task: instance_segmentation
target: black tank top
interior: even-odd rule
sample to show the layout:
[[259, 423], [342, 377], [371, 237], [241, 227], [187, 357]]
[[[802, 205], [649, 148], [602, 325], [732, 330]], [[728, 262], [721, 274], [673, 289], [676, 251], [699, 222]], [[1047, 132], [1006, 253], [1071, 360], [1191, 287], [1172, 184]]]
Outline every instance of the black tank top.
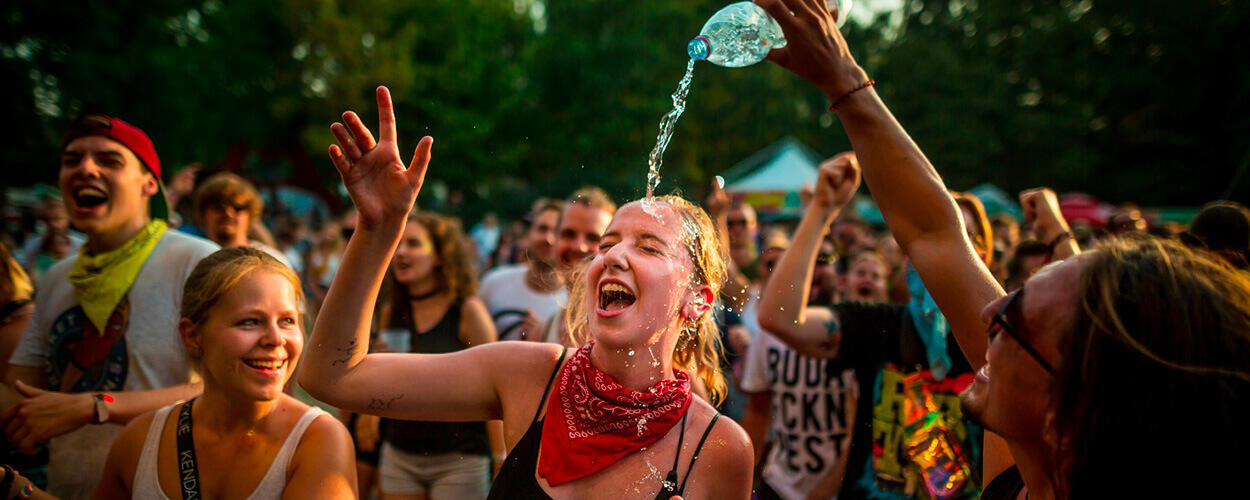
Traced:
[[[550, 377], [531, 425], [506, 458], [491, 487], [488, 500], [517, 499], [532, 500], [548, 500], [552, 498], [540, 487], [535, 477], [541, 441], [541, 433], [544, 420], [539, 419], [542, 414], [542, 404], [546, 401], [553, 382], [567, 353], [566, 349], [561, 355]], [[677, 481], [677, 467], [683, 441], [687, 413], [682, 419], [677, 450], [672, 470], [668, 472], [656, 500], [668, 500], [675, 496], [683, 494], [686, 482], [704, 443], [720, 416], [719, 412], [714, 416], [702, 436], [695, 450], [685, 475], [679, 485]]]
[[[445, 454], [456, 453], [472, 455], [489, 455], [490, 449], [485, 424], [481, 422], [436, 422], [382, 419], [382, 439], [396, 448], [410, 453], [423, 454]], [[439, 354], [458, 351], [467, 348], [459, 336], [463, 301], [457, 300], [450, 305], [440, 322], [426, 332], [417, 333], [412, 320], [406, 322], [411, 338], [410, 344], [414, 353]]]

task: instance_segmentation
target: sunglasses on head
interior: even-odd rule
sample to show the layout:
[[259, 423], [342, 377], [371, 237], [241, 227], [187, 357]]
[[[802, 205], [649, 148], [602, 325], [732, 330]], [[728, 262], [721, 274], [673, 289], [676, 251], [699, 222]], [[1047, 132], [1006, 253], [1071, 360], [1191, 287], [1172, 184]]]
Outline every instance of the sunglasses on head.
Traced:
[[999, 331], [1005, 332], [1017, 342], [1020, 346], [1052, 376], [1056, 375], [1052, 365], [1044, 359], [1034, 347], [1023, 339], [1018, 328], [1014, 325], [1023, 323], [1021, 310], [1023, 287], [1010, 294], [996, 313], [992, 318], [987, 337], [992, 341], [997, 335]]

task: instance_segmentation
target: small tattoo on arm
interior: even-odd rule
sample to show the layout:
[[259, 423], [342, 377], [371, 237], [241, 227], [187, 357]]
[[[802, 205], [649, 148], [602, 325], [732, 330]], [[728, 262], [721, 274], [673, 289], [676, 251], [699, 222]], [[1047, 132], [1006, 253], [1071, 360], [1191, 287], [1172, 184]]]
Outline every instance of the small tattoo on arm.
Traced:
[[825, 340], [821, 342], [821, 348], [830, 349], [836, 345], [835, 338], [836, 334], [840, 333], [840, 325], [836, 318], [831, 318], [826, 325], [827, 331], [827, 336]]
[[337, 366], [341, 364], [346, 364], [350, 361], [356, 350], [358, 343], [357, 339], [353, 338], [346, 347], [343, 347], [335, 349], [344, 357], [332, 361], [331, 366]]
[[401, 394], [386, 399], [372, 398], [367, 408], [370, 410], [388, 410], [396, 400], [400, 399], [404, 396]]

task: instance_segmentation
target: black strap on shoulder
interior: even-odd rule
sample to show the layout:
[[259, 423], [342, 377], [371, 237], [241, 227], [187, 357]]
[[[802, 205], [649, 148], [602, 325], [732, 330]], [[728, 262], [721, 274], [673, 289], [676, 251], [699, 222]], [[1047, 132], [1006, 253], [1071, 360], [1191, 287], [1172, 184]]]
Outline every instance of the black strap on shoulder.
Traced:
[[685, 486], [697, 460], [700, 452], [713, 427], [714, 427], [721, 415], [718, 411], [714, 416], [705, 430], [692, 456], [690, 464], [678, 490], [678, 494], [683, 494]]
[[677, 445], [677, 451], [674, 457], [674, 462], [670, 474], [672, 477], [672, 481], [675, 482], [675, 476], [684, 440], [684, 434], [687, 418], [689, 414], [689, 410], [682, 416], [679, 435], [679, 441]]
[[542, 410], [544, 402], [546, 401], [551, 389], [553, 383], [560, 369], [568, 351], [568, 349], [564, 347], [550, 377], [538, 406], [536, 412], [533, 422], [537, 422], [542, 414], [541, 410]]
[[178, 452], [179, 480], [181, 487], [183, 500], [197, 500], [202, 498], [199, 485], [198, 465], [195, 454], [192, 432], [192, 419], [191, 412], [194, 398], [183, 404], [178, 417], [176, 433]]
[[660, 492], [657, 497], [657, 500], [666, 500], [680, 494], [677, 483], [677, 470], [684, 440], [684, 435], [687, 418], [689, 414], [689, 407], [682, 418], [679, 433], [679, 441], [676, 448], [673, 465], [662, 483]]

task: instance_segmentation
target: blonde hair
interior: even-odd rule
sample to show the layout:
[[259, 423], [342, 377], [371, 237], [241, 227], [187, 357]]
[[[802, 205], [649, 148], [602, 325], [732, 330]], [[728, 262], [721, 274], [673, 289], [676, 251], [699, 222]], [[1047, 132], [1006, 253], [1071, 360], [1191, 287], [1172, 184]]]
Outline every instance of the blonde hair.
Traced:
[[[305, 299], [299, 278], [292, 269], [263, 251], [248, 247], [235, 247], [220, 250], [200, 260], [185, 282], [180, 309], [180, 316], [196, 325], [203, 323], [212, 307], [244, 277], [255, 271], [262, 270], [278, 274], [289, 281], [296, 294], [297, 304], [303, 309]], [[301, 328], [304, 318], [300, 318]]]
[[[668, 205], [681, 219], [685, 242], [693, 265], [691, 286], [709, 286], [712, 297], [717, 297], [729, 277], [726, 266], [727, 252], [721, 245], [714, 225], [703, 209], [678, 196], [669, 195], [654, 198], [656, 202]], [[712, 405], [719, 404], [728, 389], [720, 368], [722, 348], [719, 329], [716, 324], [713, 310], [709, 309], [699, 318], [684, 328], [672, 355], [674, 368], [685, 371], [699, 378], [707, 388]], [[586, 273], [589, 266], [589, 261], [578, 267], [574, 275], [565, 319], [569, 327], [569, 336], [580, 346], [590, 340], [587, 328], [589, 313], [586, 301], [587, 289]]]

